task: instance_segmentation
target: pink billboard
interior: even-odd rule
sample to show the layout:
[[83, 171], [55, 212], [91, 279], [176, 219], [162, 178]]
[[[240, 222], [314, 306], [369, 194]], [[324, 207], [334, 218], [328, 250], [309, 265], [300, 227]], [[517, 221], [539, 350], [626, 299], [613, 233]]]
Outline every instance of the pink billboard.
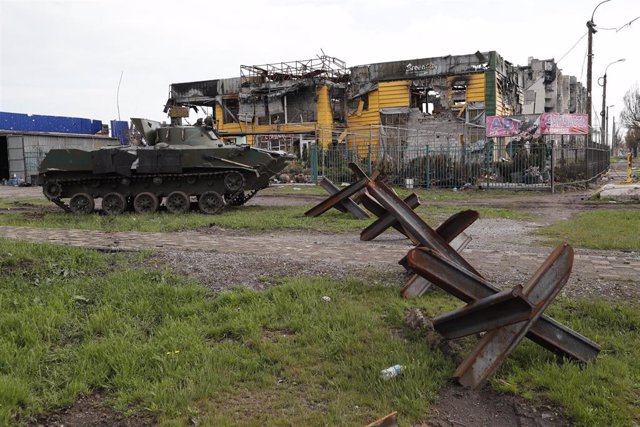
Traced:
[[494, 116], [486, 116], [486, 137], [504, 137], [517, 135], [520, 131], [520, 121], [510, 117]]
[[588, 114], [571, 114], [549, 113], [543, 113], [540, 117], [540, 121], [539, 134], [544, 135], [584, 135], [588, 134]]
[[581, 114], [543, 113], [539, 115], [513, 116], [506, 117], [500, 116], [486, 116], [486, 137], [516, 137], [550, 135], [584, 135], [588, 134], [588, 114]]

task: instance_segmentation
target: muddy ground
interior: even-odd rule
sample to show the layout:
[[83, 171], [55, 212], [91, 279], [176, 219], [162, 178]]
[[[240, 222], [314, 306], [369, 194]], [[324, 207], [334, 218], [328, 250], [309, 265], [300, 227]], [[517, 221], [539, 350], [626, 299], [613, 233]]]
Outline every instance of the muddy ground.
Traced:
[[[311, 242], [319, 247], [333, 246], [338, 254], [349, 254], [342, 260], [334, 258], [292, 257], [284, 253], [243, 254], [217, 246], [215, 252], [170, 248], [157, 251], [154, 261], [159, 268], [168, 266], [179, 274], [196, 278], [217, 293], [229, 287], [241, 286], [262, 289], [277, 285], [282, 278], [297, 275], [317, 275], [340, 279], [356, 275], [369, 283], [386, 283], [400, 287], [406, 278], [402, 268], [372, 262], [373, 255], [367, 255], [367, 251], [376, 252], [376, 248], [406, 250], [408, 243], [399, 234], [387, 233], [376, 243], [359, 242], [358, 233], [334, 235], [319, 233], [285, 232], [264, 234], [265, 248], [279, 240], [283, 247], [295, 250], [296, 242]], [[609, 205], [586, 203], [591, 191], [560, 194], [526, 193], [507, 198], [492, 196], [489, 191], [476, 200], [464, 202], [466, 206], [503, 207], [537, 214], [537, 219], [532, 221], [516, 221], [501, 219], [481, 219], [467, 231], [473, 239], [466, 251], [471, 260], [491, 282], [504, 287], [525, 281], [535, 271], [536, 254], [547, 254], [552, 250], [531, 233], [540, 227], [568, 218], [578, 212], [595, 209], [624, 208], [640, 209], [640, 205]], [[563, 416], [561, 410], [545, 402], [530, 403], [515, 397], [500, 394], [486, 387], [478, 392], [465, 390], [453, 384], [443, 390], [440, 401], [431, 409], [430, 426], [537, 426], [570, 425], [571, 421]], [[153, 419], [146, 417], [125, 418], [107, 407], [101, 393], [79, 399], [74, 405], [39, 417], [32, 425], [70, 426], [93, 425], [153, 425]], [[604, 279], [588, 268], [573, 272], [564, 292], [566, 296], [605, 298], [616, 300], [640, 299], [640, 280]], [[249, 203], [272, 206], [312, 204], [322, 200], [319, 196], [285, 195], [270, 194], [257, 196]], [[477, 264], [474, 255], [481, 258], [488, 253], [506, 251], [534, 255], [511, 265]], [[261, 235], [255, 233], [210, 228], [198, 231], [222, 239], [247, 237], [260, 243]], [[0, 187], [0, 198], [42, 197], [39, 189]], [[640, 255], [610, 251], [596, 251], [578, 250], [577, 254], [585, 257], [620, 258], [640, 261]], [[19, 211], [29, 212], [59, 208], [28, 205], [20, 206]], [[460, 202], [438, 202], [433, 205], [454, 205]]]

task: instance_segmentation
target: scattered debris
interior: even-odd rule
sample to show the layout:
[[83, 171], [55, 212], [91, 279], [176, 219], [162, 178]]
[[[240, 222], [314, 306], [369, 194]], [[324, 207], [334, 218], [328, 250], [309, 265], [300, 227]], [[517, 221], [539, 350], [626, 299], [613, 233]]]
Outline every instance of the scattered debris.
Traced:
[[397, 412], [393, 412], [371, 423], [366, 425], [365, 427], [396, 427], [398, 426], [397, 421]]
[[617, 202], [640, 202], [640, 185], [608, 184], [602, 187], [598, 193], [599, 199], [605, 199]]
[[405, 368], [401, 365], [397, 364], [382, 370], [380, 373], [383, 380], [387, 380], [397, 376], [401, 374]]

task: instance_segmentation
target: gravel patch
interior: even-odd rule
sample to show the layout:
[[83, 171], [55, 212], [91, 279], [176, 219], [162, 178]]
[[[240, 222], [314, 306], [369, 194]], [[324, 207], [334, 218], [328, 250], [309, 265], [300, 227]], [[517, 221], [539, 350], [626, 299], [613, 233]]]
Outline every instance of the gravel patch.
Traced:
[[356, 278], [372, 285], [381, 284], [401, 284], [404, 279], [404, 273], [399, 269], [390, 272], [386, 269], [367, 266], [356, 266], [332, 262], [307, 262], [288, 259], [272, 255], [257, 256], [206, 252], [161, 251], [154, 258], [155, 265], [168, 267], [177, 274], [187, 276], [196, 280], [216, 293], [233, 288], [247, 288], [259, 290], [263, 290], [282, 283], [283, 279], [302, 276], [324, 277], [339, 281]]

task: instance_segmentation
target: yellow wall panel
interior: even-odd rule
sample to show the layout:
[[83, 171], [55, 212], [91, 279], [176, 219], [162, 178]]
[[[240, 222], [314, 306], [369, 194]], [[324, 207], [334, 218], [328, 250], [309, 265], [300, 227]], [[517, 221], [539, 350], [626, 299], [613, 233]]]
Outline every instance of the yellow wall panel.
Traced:
[[391, 82], [380, 82], [378, 87], [379, 97], [379, 108], [400, 107], [408, 107], [410, 104], [410, 93], [409, 91], [410, 81], [393, 81]]
[[477, 73], [464, 76], [451, 76], [447, 77], [447, 81], [449, 89], [449, 100], [452, 100], [452, 86], [454, 82], [461, 80], [466, 80], [465, 102], [485, 102], [485, 77], [484, 73]]
[[503, 116], [508, 115], [504, 105], [502, 93], [500, 86], [498, 85], [496, 80], [496, 86], [495, 90], [496, 96], [496, 115], [501, 116]]
[[217, 103], [216, 102], [215, 107], [214, 117], [217, 122], [218, 127], [219, 126], [223, 124], [223, 119], [224, 115], [222, 107]]
[[317, 100], [317, 120], [318, 124], [322, 126], [331, 125], [333, 121], [333, 117], [330, 100], [329, 93], [329, 88], [326, 86], [321, 86], [316, 90]]
[[354, 113], [347, 116], [347, 123], [350, 130], [358, 128], [366, 128], [370, 126], [377, 126], [380, 124], [379, 107], [379, 90], [375, 90], [368, 93], [368, 108], [359, 115]]
[[332, 133], [333, 117], [329, 89], [327, 86], [321, 86], [316, 90], [317, 100], [316, 107], [317, 109], [318, 139], [322, 147], [328, 146], [332, 141]]
[[348, 134], [346, 141], [350, 146], [357, 145], [362, 145], [377, 144], [380, 123], [379, 104], [379, 96], [378, 89], [368, 93], [368, 109], [364, 111], [359, 115], [354, 113], [347, 116]]

